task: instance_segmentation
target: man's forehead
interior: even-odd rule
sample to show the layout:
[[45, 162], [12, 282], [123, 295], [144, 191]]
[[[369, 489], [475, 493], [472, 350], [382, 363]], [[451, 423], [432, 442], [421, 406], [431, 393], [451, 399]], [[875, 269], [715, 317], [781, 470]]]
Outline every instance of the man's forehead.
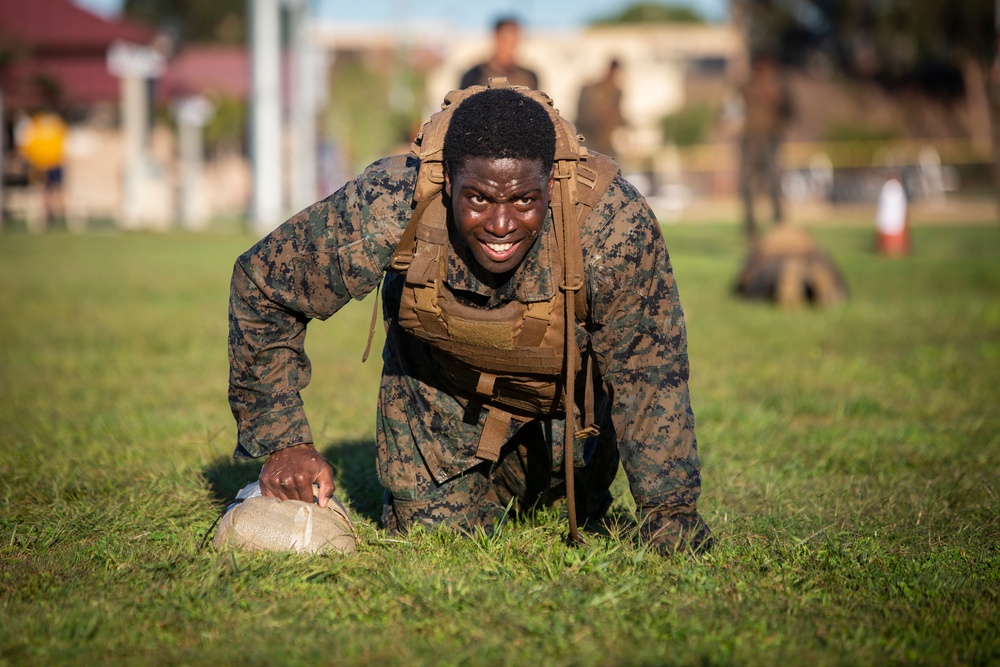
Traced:
[[537, 177], [541, 178], [549, 176], [541, 159], [505, 157], [494, 158], [488, 157], [470, 157], [461, 160], [452, 171], [453, 177], [477, 177], [505, 181], [514, 176], [520, 179]]

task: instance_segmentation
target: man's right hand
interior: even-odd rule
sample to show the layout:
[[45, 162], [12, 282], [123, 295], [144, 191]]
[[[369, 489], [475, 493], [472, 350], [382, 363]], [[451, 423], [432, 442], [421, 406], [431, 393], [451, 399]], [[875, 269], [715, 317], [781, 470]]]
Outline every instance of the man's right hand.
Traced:
[[[315, 449], [312, 444], [301, 444], [276, 451], [269, 456], [260, 473], [260, 484], [262, 495], [268, 497], [276, 497], [282, 500], [293, 499], [311, 503], [317, 494], [320, 507], [326, 507], [335, 490], [332, 467]], [[314, 491], [313, 483], [319, 484], [318, 493]]]

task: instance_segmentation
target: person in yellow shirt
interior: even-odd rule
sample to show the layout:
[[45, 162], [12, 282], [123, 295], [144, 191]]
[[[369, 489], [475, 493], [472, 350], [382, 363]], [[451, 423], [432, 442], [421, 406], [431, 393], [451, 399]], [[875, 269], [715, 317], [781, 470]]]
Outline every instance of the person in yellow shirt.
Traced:
[[64, 215], [63, 187], [63, 168], [67, 127], [60, 115], [49, 111], [43, 111], [34, 114], [26, 120], [18, 133], [18, 150], [30, 167], [30, 182], [42, 184], [45, 226], [48, 227], [54, 217]]

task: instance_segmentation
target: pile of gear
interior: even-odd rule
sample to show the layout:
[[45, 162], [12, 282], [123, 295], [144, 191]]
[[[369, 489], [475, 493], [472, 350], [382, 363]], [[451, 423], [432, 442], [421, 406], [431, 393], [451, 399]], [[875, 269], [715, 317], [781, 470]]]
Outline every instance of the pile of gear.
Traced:
[[829, 256], [804, 229], [788, 224], [776, 225], [765, 235], [756, 242], [737, 280], [735, 289], [738, 294], [750, 300], [770, 300], [782, 306], [796, 306], [808, 303], [820, 306], [829, 306], [845, 301], [848, 295], [847, 287], [842, 275]]

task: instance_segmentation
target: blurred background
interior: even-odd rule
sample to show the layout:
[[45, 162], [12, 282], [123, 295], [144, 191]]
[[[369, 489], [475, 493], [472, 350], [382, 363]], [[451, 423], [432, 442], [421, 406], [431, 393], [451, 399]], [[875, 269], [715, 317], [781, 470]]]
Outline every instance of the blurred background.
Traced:
[[319, 0], [0, 0], [0, 112], [2, 116], [2, 225], [8, 229], [248, 229], [265, 233], [295, 211], [329, 194], [379, 156], [406, 151], [421, 124], [471, 66], [495, 56], [494, 21], [515, 16], [521, 28], [515, 54], [562, 111], [616, 159], [649, 199], [662, 221], [741, 218], [740, 145], [754, 119], [753, 99], [745, 93], [753, 63], [764, 58], [772, 65], [786, 102], [779, 113], [778, 173], [786, 218], [823, 221], [834, 207], [873, 208], [889, 175], [900, 180], [914, 212], [995, 217], [995, 156], [1000, 140], [1000, 67], [997, 63], [999, 0], [692, 0], [653, 3], [621, 0], [536, 1], [368, 0], [362, 3]]

